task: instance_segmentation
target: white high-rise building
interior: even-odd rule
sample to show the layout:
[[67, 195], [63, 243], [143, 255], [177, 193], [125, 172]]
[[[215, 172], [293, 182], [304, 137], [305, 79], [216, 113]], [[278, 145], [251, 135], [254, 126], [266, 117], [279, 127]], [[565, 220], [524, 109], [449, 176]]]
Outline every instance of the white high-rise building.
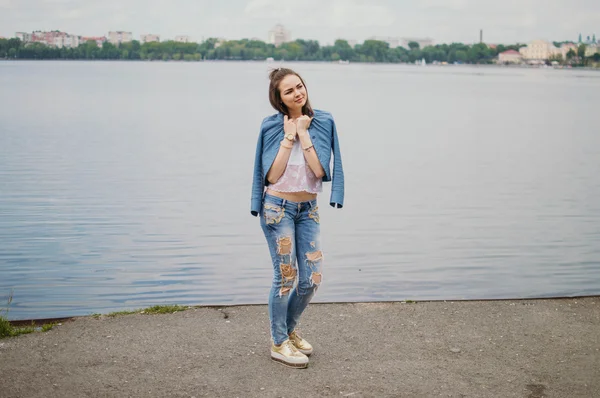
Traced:
[[114, 31], [112, 31], [108, 33], [108, 41], [114, 45], [117, 46], [121, 44], [122, 43], [130, 42], [134, 39], [133, 38], [132, 32]]
[[22, 42], [27, 43], [31, 42], [33, 37], [32, 33], [18, 32], [16, 32], [15, 37], [21, 40]]
[[79, 36], [69, 35], [62, 35], [60, 36], [55, 36], [53, 45], [59, 48], [65, 47], [68, 48], [74, 48], [79, 46], [80, 42], [80, 38]]
[[268, 43], [273, 44], [277, 47], [284, 43], [291, 41], [291, 35], [290, 31], [286, 30], [284, 26], [279, 24], [269, 31]]

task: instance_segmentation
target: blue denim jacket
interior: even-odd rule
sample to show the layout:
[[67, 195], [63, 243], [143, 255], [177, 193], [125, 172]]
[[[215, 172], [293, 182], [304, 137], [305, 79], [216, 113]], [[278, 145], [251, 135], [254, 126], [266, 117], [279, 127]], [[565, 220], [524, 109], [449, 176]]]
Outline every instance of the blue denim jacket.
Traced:
[[[319, 110], [314, 110], [314, 115], [308, 132], [321, 165], [326, 174], [321, 180], [327, 182], [332, 181], [330, 205], [339, 208], [343, 207], [344, 193], [344, 176], [340, 151], [340, 147], [334, 120], [330, 113]], [[284, 137], [283, 122], [284, 114], [278, 113], [265, 118], [262, 123], [256, 150], [251, 199], [251, 215], [256, 216], [260, 213], [265, 186], [269, 184], [266, 178], [279, 150], [280, 142]], [[334, 156], [333, 163], [333, 176], [330, 169], [331, 155], [332, 151]]]

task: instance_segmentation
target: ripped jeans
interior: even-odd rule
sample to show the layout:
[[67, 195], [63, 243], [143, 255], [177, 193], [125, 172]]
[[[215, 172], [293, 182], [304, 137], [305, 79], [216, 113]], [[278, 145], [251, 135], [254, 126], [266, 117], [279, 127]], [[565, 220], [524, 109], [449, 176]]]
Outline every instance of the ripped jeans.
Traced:
[[269, 312], [272, 340], [277, 345], [281, 344], [295, 328], [302, 314], [314, 295], [322, 277], [321, 271], [323, 259], [320, 243], [320, 223], [318, 209], [316, 200], [304, 202], [292, 202], [265, 193], [261, 214], [261, 226], [267, 240], [273, 264], [273, 279], [269, 299]]

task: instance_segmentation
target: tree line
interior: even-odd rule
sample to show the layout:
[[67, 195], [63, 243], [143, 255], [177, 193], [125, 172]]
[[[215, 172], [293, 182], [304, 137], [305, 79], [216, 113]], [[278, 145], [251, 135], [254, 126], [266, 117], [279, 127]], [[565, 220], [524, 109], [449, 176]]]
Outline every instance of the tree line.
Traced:
[[270, 57], [277, 61], [334, 61], [400, 63], [412, 63], [423, 59], [428, 63], [437, 62], [482, 64], [493, 63], [499, 53], [512, 49], [517, 51], [524, 44], [500, 45], [494, 48], [482, 43], [468, 45], [460, 43], [442, 44], [421, 48], [417, 42], [409, 42], [409, 48], [390, 48], [388, 43], [376, 40], [367, 40], [363, 43], [352, 46], [345, 40], [336, 40], [333, 45], [321, 46], [318, 41], [298, 39], [292, 42], [285, 43], [278, 47], [258, 40], [233, 40], [221, 42], [213, 38], [200, 43], [181, 43], [173, 41], [142, 43], [135, 41], [124, 43], [117, 46], [105, 41], [100, 47], [93, 41], [88, 41], [75, 48], [62, 48], [52, 47], [39, 43], [23, 43], [18, 38], [0, 39], [0, 58], [10, 59], [57, 60], [169, 60], [199, 61], [204, 60], [264, 60]]

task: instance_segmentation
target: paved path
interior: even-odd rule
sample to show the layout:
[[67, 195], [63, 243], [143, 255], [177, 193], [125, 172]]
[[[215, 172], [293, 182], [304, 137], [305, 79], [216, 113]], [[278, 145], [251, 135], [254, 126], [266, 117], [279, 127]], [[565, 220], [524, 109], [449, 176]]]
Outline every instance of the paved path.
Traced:
[[215, 308], [195, 308], [179, 313], [163, 315], [131, 315], [113, 318], [75, 318], [48, 332], [0, 340], [0, 397], [394, 397], [600, 397], [600, 297], [580, 299], [462, 302], [312, 304], [305, 313], [301, 327], [303, 336], [316, 347], [306, 370], [290, 369], [268, 359], [269, 334], [267, 306], [246, 306]]

